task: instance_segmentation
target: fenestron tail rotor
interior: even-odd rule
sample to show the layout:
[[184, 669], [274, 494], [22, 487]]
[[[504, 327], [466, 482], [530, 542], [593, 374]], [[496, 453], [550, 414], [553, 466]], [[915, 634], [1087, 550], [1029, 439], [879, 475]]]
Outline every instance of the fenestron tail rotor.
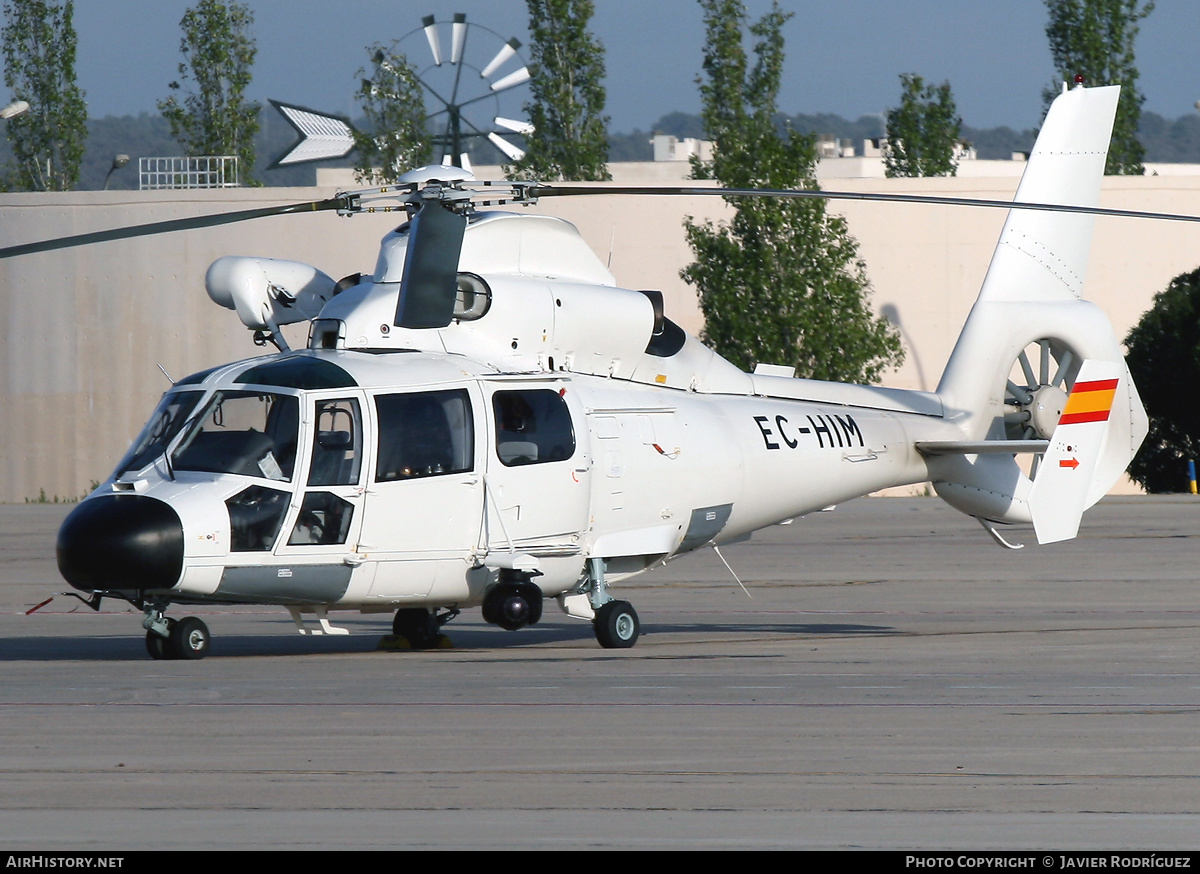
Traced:
[[[1043, 338], [1033, 342], [1019, 353], [1006, 384], [1005, 399], [1005, 422], [1006, 438], [1012, 440], [1048, 440], [1054, 433], [1083, 360], [1079, 354], [1061, 341]], [[1035, 480], [1042, 461], [1042, 453], [1036, 453], [1031, 464], [1030, 477]]]

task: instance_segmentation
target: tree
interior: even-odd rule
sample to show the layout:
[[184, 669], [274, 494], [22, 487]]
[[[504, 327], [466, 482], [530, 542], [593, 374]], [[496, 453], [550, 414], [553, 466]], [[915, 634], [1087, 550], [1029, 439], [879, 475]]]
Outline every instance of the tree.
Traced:
[[1136, 137], [1144, 97], [1136, 87], [1139, 74], [1135, 65], [1134, 46], [1139, 22], [1155, 9], [1151, 0], [1045, 0], [1050, 15], [1046, 30], [1059, 80], [1042, 93], [1047, 107], [1061, 89], [1061, 82], [1072, 82], [1078, 74], [1087, 85], [1121, 85], [1122, 89], [1105, 171], [1109, 175], [1143, 175], [1144, 149]]
[[173, 95], [157, 104], [170, 125], [172, 134], [190, 156], [237, 156], [239, 183], [250, 182], [255, 159], [254, 138], [259, 128], [259, 104], [245, 99], [257, 47], [250, 31], [254, 16], [246, 4], [218, 0], [202, 0], [187, 10], [180, 22], [183, 33], [180, 48], [185, 60], [178, 65], [179, 80], [168, 83]]
[[[355, 165], [356, 177], [361, 181], [376, 184], [393, 183], [407, 171], [430, 163], [432, 151], [426, 124], [422, 88], [410, 64], [404, 56], [380, 45], [367, 48], [375, 66], [371, 78], [362, 78], [357, 98], [362, 112], [370, 125], [371, 132], [354, 131], [358, 158]], [[357, 75], [364, 76], [366, 69], [361, 67]]]
[[602, 115], [606, 96], [603, 80], [605, 73], [603, 46], [589, 33], [588, 23], [593, 13], [592, 0], [528, 0], [532, 56], [530, 85], [532, 98], [524, 107], [534, 128], [528, 139], [527, 153], [509, 170], [530, 175], [542, 180], [606, 180], [611, 178], [607, 168], [607, 117]]
[[[684, 225], [696, 259], [680, 275], [696, 289], [706, 320], [704, 339], [736, 365], [748, 369], [757, 361], [794, 364], [800, 377], [875, 382], [886, 367], [899, 364], [903, 357], [898, 332], [868, 308], [869, 282], [843, 218], [828, 213], [821, 199], [725, 198], [737, 210], [730, 223], [695, 223], [689, 218]], [[783, 61], [782, 26], [788, 18], [777, 6], [751, 27], [756, 62], [750, 71], [741, 38], [746, 14], [741, 0], [701, 0], [707, 33], [701, 93], [705, 126], [714, 146], [712, 162], [693, 161], [693, 177], [718, 179], [725, 187], [786, 189], [799, 187], [815, 189], [816, 141], [790, 130], [781, 135], [776, 125], [776, 103]]]
[[1129, 469], [1130, 477], [1152, 493], [1186, 490], [1186, 464], [1188, 460], [1200, 460], [1200, 406], [1195, 403], [1193, 386], [1200, 385], [1200, 269], [1174, 277], [1165, 290], [1157, 294], [1152, 305], [1130, 332], [1125, 341], [1128, 352], [1126, 360], [1149, 417], [1149, 433]]
[[6, 84], [12, 91], [14, 99], [27, 101], [30, 106], [29, 112], [5, 122], [16, 164], [6, 171], [5, 187], [17, 190], [70, 190], [77, 184], [87, 136], [87, 114], [84, 93], [75, 82], [76, 34], [73, 25], [73, 1], [68, 0], [62, 5], [44, 0], [7, 0], [4, 4], [5, 25], [2, 34]]
[[902, 93], [900, 106], [887, 112], [886, 127], [888, 146], [884, 159], [886, 177], [955, 176], [958, 162], [957, 152], [962, 123], [957, 111], [948, 81], [936, 86], [926, 85], [921, 77], [915, 74], [901, 74]]

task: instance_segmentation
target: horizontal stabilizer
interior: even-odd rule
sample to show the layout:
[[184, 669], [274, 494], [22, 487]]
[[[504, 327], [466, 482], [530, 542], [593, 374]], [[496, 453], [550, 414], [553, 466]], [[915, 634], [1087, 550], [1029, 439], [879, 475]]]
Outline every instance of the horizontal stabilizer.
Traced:
[[950, 455], [970, 455], [1000, 453], [1008, 454], [1025, 453], [1041, 453], [1047, 450], [1048, 442], [1044, 440], [997, 440], [978, 441], [919, 441], [914, 445], [920, 453], [927, 456]]

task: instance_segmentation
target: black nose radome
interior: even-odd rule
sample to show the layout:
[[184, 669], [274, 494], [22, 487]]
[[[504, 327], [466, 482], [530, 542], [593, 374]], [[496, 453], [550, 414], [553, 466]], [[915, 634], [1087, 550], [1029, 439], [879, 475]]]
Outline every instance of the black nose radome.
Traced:
[[136, 495], [103, 495], [83, 501], [67, 517], [60, 529], [57, 542], [57, 557], [60, 574], [74, 587], [87, 591], [118, 589], [123, 590], [165, 589], [173, 587], [179, 580], [182, 569], [184, 552], [182, 523], [174, 509], [159, 499]]

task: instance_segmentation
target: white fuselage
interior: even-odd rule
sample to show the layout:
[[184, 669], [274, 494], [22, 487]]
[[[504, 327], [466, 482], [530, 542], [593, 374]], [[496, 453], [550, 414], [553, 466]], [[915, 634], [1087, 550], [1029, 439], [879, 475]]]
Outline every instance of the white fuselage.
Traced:
[[445, 353], [308, 351], [236, 363], [179, 383], [166, 397], [151, 425], [173, 406], [184, 408], [163, 452], [154, 447], [98, 490], [96, 495], [136, 495], [170, 504], [182, 523], [184, 550], [181, 577], [161, 594], [176, 602], [246, 602], [385, 610], [408, 604], [460, 606], [478, 603], [500, 566], [516, 557], [537, 563], [537, 584], [550, 596], [576, 587], [589, 558], [603, 558], [615, 580], [692, 549], [740, 538], [762, 527], [884, 487], [923, 480], [929, 474], [912, 441], [937, 435], [948, 426], [936, 416], [750, 395], [714, 395], [571, 373], [503, 373]]

